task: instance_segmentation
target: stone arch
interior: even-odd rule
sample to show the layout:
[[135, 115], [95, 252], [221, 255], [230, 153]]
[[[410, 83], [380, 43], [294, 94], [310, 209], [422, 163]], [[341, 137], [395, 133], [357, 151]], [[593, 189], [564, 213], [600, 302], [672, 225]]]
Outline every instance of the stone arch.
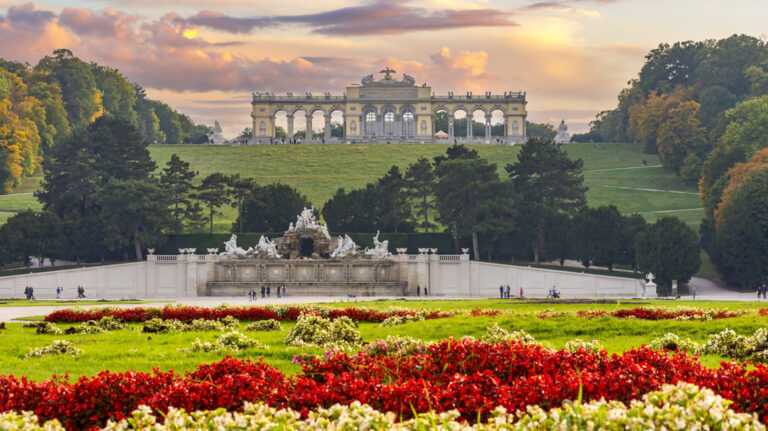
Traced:
[[484, 114], [488, 114], [489, 111], [482, 105], [476, 105], [470, 108], [470, 112], [474, 113], [474, 112], [478, 111], [482, 111]]
[[504, 137], [508, 135], [505, 118], [506, 118], [506, 111], [501, 105], [495, 105], [490, 108], [488, 113], [491, 117], [491, 135], [492, 139], [500, 142]]
[[454, 106], [450, 113], [451, 115], [455, 116], [456, 113], [460, 111], [462, 111], [466, 114], [468, 115], [470, 112], [470, 110], [463, 105], [457, 105], [455, 106]]
[[271, 113], [272, 117], [281, 112], [285, 112], [287, 115], [290, 111], [282, 105], [278, 105], [272, 109]]
[[323, 113], [323, 115], [325, 115], [327, 111], [326, 110], [323, 106], [319, 105], [315, 105], [308, 110], [309, 114], [312, 115], [316, 112], [319, 111]]
[[296, 113], [300, 111], [304, 112], [305, 115], [309, 115], [309, 113], [307, 109], [303, 106], [301, 105], [297, 105], [295, 106], [289, 110], [289, 114], [291, 115], [295, 115]]
[[338, 105], [333, 105], [327, 110], [327, 114], [330, 115], [337, 111], [342, 113], [343, 116], [345, 113], [345, 109]]
[[495, 111], [501, 111], [505, 116], [507, 113], [507, 112], [505, 108], [501, 105], [493, 105], [489, 110], [489, 111], [487, 112], [492, 113]]
[[415, 114], [416, 111], [413, 105], [411, 104], [404, 104], [400, 106], [399, 114], [402, 116], [404, 113], [409, 112]]
[[441, 111], [445, 111], [445, 112], [450, 114], [452, 112], [450, 108], [448, 106], [444, 105], [438, 105], [433, 109], [433, 113], [435, 114]]

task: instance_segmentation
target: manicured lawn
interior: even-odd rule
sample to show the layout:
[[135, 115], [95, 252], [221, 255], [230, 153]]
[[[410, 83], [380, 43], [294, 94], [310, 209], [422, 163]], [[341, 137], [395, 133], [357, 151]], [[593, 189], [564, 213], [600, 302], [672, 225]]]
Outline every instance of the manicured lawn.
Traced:
[[[628, 308], [639, 306], [632, 302], [595, 304], [543, 303], [534, 301], [469, 300], [464, 301], [391, 301], [356, 303], [337, 303], [330, 306], [367, 306], [385, 308], [394, 305], [412, 308], [467, 309], [499, 309], [512, 312], [496, 316], [476, 316], [460, 315], [449, 318], [414, 322], [392, 327], [381, 327], [375, 323], [361, 323], [359, 328], [365, 342], [385, 338], [389, 335], [405, 335], [424, 340], [437, 340], [449, 337], [459, 338], [465, 335], [481, 337], [494, 322], [511, 331], [523, 329], [541, 341], [546, 341], [560, 349], [570, 339], [600, 340], [612, 354], [638, 347], [671, 331], [701, 343], [710, 334], [730, 328], [738, 333], [750, 335], [758, 328], [764, 327], [768, 318], [751, 315], [711, 321], [684, 321], [670, 320], [652, 321], [606, 317], [587, 318], [574, 316], [540, 319], [537, 314], [547, 311], [565, 311]], [[184, 371], [193, 369], [199, 364], [218, 360], [226, 354], [221, 352], [187, 354], [180, 351], [196, 340], [214, 341], [219, 332], [187, 332], [167, 334], [143, 334], [140, 324], [131, 324], [129, 329], [94, 335], [39, 335], [17, 323], [7, 323], [7, 329], [0, 335], [4, 341], [0, 346], [0, 360], [3, 364], [3, 373], [39, 379], [49, 378], [53, 374], [68, 374], [71, 380], [81, 375], [93, 375], [102, 370], [121, 371], [128, 370], [149, 371], [154, 367]], [[250, 349], [232, 355], [238, 357], [264, 357], [265, 361], [288, 374], [296, 373], [299, 367], [291, 362], [295, 354], [304, 353], [320, 354], [321, 349], [288, 347], [282, 341], [294, 322], [283, 322], [283, 330], [279, 332], [246, 332], [249, 336], [269, 345], [269, 350]], [[30, 359], [22, 357], [31, 349], [49, 344], [58, 339], [72, 340], [83, 353], [75, 358], [64, 356]], [[670, 301], [643, 301], [650, 305], [691, 305], [728, 309], [763, 308], [764, 303]], [[723, 358], [705, 355], [701, 360], [707, 366], [716, 367]], [[58, 324], [63, 329], [70, 325]]]

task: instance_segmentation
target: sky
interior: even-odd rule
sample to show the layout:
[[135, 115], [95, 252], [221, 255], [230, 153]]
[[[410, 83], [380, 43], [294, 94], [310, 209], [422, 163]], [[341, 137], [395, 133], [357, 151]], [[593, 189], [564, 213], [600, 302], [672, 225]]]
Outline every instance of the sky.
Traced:
[[199, 0], [84, 0], [23, 2], [0, 0], [0, 57], [33, 63], [58, 48], [67, 48], [82, 59], [118, 68], [130, 80], [145, 87], [149, 96], [164, 101], [204, 125], [219, 120], [227, 137], [233, 137], [250, 124], [250, 94], [257, 91], [342, 94], [345, 87], [387, 66], [414, 77], [418, 86], [426, 82], [437, 93], [526, 91], [530, 121], [557, 124], [564, 118], [571, 132], [584, 132], [597, 112], [615, 107], [618, 93], [637, 74], [648, 51], [665, 42], [722, 38], [738, 32], [765, 38], [768, 4], [763, 0], [390, 0], [351, 1]]

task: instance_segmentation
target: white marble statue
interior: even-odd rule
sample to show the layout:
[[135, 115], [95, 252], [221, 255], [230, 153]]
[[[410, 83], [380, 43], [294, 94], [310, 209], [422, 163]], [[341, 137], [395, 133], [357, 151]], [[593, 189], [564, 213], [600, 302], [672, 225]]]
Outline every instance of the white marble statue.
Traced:
[[250, 248], [246, 250], [242, 248], [237, 245], [237, 235], [233, 234], [228, 241], [224, 242], [225, 246], [225, 251], [219, 254], [222, 256], [235, 257], [244, 256], [254, 249]]
[[281, 258], [281, 255], [277, 253], [276, 244], [271, 240], [262, 235], [259, 240], [257, 247], [258, 253], [266, 253], [267, 256], [271, 258]]
[[218, 121], [214, 121], [214, 126], [212, 132], [209, 136], [209, 142], [214, 145], [222, 145], [226, 142], [222, 134], [223, 130]]
[[375, 257], [376, 258], [387, 258], [393, 256], [388, 250], [388, 245], [389, 241], [385, 240], [380, 242], [378, 238], [380, 233], [381, 232], [377, 231], [377, 235], [373, 239], [374, 245], [374, 249], [366, 249], [365, 252], [366, 255]]
[[555, 138], [555, 143], [558, 144], [566, 143], [570, 142], [570, 136], [568, 132], [568, 128], [563, 119], [558, 127], [558, 132]]
[[304, 208], [301, 213], [301, 214], [297, 216], [297, 220], [295, 228], [299, 230], [306, 229], [315, 229], [319, 228], [314, 215], [314, 205], [310, 208]]
[[330, 257], [341, 257], [354, 256], [357, 252], [357, 246], [354, 242], [349, 236], [350, 235], [345, 235], [343, 238], [339, 235], [336, 249], [331, 253]]

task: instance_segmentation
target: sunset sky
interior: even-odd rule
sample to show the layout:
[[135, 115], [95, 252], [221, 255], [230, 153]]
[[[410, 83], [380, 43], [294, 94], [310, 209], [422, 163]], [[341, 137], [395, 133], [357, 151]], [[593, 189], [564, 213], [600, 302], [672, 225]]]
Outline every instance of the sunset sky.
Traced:
[[562, 0], [558, 1], [498, 0], [347, 1], [185, 0], [167, 2], [152, 0], [104, 0], [19, 2], [0, 0], [0, 57], [33, 63], [56, 48], [69, 48], [80, 58], [116, 67], [130, 79], [148, 89], [148, 94], [209, 125], [218, 118], [229, 138], [248, 125], [251, 91], [343, 93], [343, 88], [386, 65], [415, 77], [417, 84], [428, 83], [437, 93], [527, 91], [529, 121], [557, 123], [564, 118], [573, 132], [585, 131], [588, 123], [598, 111], [615, 107], [616, 95], [629, 79], [635, 77], [648, 51], [663, 42], [727, 37], [736, 32], [761, 37], [767, 32], [768, 5], [762, 0]]

